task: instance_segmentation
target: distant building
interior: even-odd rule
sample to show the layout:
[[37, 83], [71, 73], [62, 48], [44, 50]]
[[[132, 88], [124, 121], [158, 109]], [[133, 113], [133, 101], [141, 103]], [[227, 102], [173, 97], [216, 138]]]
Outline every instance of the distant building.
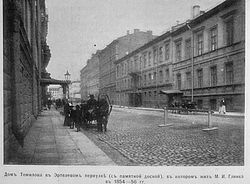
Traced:
[[88, 74], [88, 70], [87, 65], [81, 69], [80, 74], [80, 89], [81, 99], [86, 100], [87, 100], [88, 95], [87, 86]]
[[80, 101], [81, 97], [80, 90], [81, 89], [80, 86], [81, 83], [80, 80], [75, 80], [77, 81], [72, 81], [70, 85], [69, 86], [69, 100], [72, 101], [76, 101], [74, 102], [78, 101], [76, 102]]
[[63, 90], [61, 86], [52, 86], [54, 87], [50, 86], [48, 87], [48, 91], [50, 95], [51, 99], [63, 99], [64, 95], [63, 97]]
[[100, 52], [99, 57], [99, 75], [100, 79], [99, 92], [108, 94], [111, 100], [111, 103], [117, 104], [118, 102], [116, 98], [116, 92], [115, 81], [116, 83], [115, 67], [114, 62], [119, 59], [130, 53], [139, 47], [150, 41], [154, 38], [157, 37], [152, 35], [152, 31], [143, 32], [138, 29], [134, 29], [134, 33], [130, 34], [128, 30], [127, 35], [118, 38], [113, 41]]
[[81, 79], [81, 98], [86, 100], [87, 99], [89, 94], [92, 94], [97, 97], [99, 93], [99, 79], [100, 81], [99, 74], [99, 55], [100, 51], [98, 51], [94, 54], [92, 54], [91, 58], [87, 61], [87, 65], [81, 71], [80, 77]]
[[16, 1], [4, 0], [3, 4], [3, 81], [4, 107], [4, 121], [3, 125], [4, 129], [4, 162], [5, 164], [9, 163], [11, 159], [19, 148], [23, 145], [24, 139], [32, 124], [38, 115], [42, 107], [42, 91], [47, 92], [40, 84], [40, 79], [48, 64], [50, 59], [50, 50], [46, 41], [48, 25], [48, 17], [45, 5], [45, 0], [28, 0]]
[[[242, 0], [227, 0], [206, 12], [200, 11], [199, 6], [194, 6], [193, 11], [193, 17], [185, 22], [174, 26], [167, 32], [122, 58], [115, 61], [116, 75], [116, 97], [118, 104], [132, 106], [158, 107], [166, 105], [167, 100], [166, 95], [160, 95], [160, 91], [163, 90], [183, 93], [182, 99], [197, 102], [199, 108], [218, 110], [219, 103], [222, 98], [225, 98], [227, 111], [244, 111], [245, 69], [245, 2]], [[173, 100], [173, 94], [168, 100]]]

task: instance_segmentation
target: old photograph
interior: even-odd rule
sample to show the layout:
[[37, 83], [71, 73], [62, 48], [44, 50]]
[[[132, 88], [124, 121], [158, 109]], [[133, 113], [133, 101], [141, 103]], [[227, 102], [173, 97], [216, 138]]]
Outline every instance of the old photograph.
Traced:
[[[3, 166], [32, 166], [74, 168], [89, 166], [123, 166], [118, 168], [165, 168], [189, 168], [246, 167], [245, 120], [246, 103], [245, 98], [245, 61], [246, 15], [245, 0], [36, 0], [3, 0], [2, 6], [3, 14], [3, 128]], [[127, 181], [125, 174], [117, 177], [108, 175], [110, 179], [99, 183], [151, 183], [143, 180], [136, 180]], [[233, 183], [242, 183], [243, 173], [225, 173], [227, 181], [234, 177]], [[183, 179], [181, 173], [177, 175], [149, 175], [150, 179], [170, 178]], [[20, 174], [4, 171], [5, 177]], [[224, 177], [213, 174], [211, 179]], [[21, 176], [33, 175], [22, 171]]]

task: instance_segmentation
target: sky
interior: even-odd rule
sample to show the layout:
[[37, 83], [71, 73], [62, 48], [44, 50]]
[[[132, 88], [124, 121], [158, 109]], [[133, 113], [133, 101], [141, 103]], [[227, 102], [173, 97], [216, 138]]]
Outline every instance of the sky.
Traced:
[[152, 30], [154, 35], [161, 35], [169, 28], [177, 23], [177, 21], [183, 22], [191, 17], [191, 9], [193, 5], [200, 5], [200, 10], [207, 10], [224, 1], [222, 0], [46, 0], [47, 11], [49, 18], [48, 33], [47, 42], [51, 51], [51, 58], [47, 70], [51, 75], [52, 78], [63, 79], [67, 69], [71, 75], [71, 80], [80, 80], [80, 71], [86, 64], [87, 60], [91, 58], [92, 53], [105, 48], [110, 43], [117, 38], [126, 34], [127, 30], [129, 30], [131, 34], [134, 29], [139, 29], [142, 31]]

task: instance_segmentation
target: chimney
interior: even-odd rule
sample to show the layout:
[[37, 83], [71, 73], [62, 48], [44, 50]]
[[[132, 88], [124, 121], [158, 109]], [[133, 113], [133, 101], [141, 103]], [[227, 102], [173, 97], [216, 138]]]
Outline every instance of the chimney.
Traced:
[[134, 29], [134, 33], [136, 33], [140, 31], [139, 29]]
[[129, 29], [128, 31], [127, 29], [127, 35], [131, 34], [130, 33]]
[[192, 8], [192, 18], [193, 18], [197, 17], [200, 13], [200, 6], [198, 5], [194, 5]]
[[152, 35], [154, 33], [150, 30], [148, 30], [147, 33], [148, 35]]

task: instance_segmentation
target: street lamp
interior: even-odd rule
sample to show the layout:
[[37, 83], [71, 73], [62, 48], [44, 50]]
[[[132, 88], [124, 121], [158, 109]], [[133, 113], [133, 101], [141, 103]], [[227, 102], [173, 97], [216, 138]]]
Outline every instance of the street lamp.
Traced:
[[70, 80], [70, 75], [71, 75], [68, 71], [67, 69], [67, 72], [63, 75], [65, 75], [65, 80], [68, 81]]
[[71, 75], [68, 71], [67, 69], [67, 72], [63, 75], [65, 75], [65, 79], [67, 83], [67, 91], [68, 95], [67, 96], [69, 100], [69, 89], [70, 79], [70, 75]]

